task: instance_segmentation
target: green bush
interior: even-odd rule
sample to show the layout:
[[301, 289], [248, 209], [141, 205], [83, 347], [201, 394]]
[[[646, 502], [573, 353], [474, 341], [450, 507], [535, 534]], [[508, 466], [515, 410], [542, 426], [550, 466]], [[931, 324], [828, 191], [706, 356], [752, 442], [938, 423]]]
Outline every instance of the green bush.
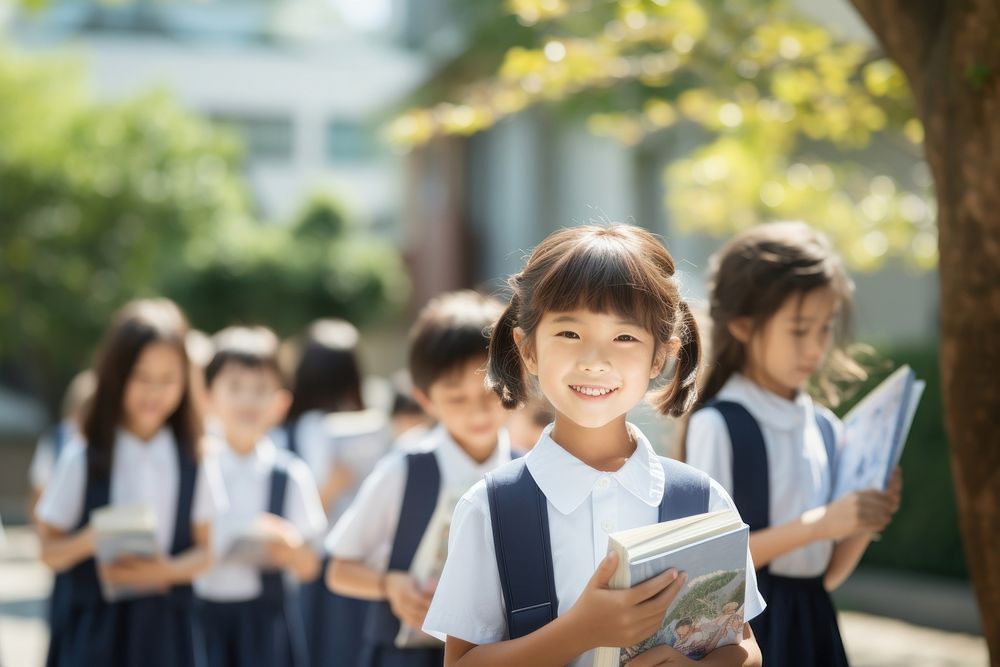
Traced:
[[960, 578], [968, 577], [958, 525], [958, 518], [943, 413], [937, 344], [931, 342], [923, 345], [910, 345], [879, 350], [880, 358], [891, 360], [891, 367], [881, 368], [873, 374], [852, 399], [837, 410], [841, 415], [900, 364], [909, 364], [919, 377], [928, 383], [917, 411], [901, 460], [904, 479], [904, 487], [901, 508], [879, 542], [872, 543], [861, 563], [883, 567]]

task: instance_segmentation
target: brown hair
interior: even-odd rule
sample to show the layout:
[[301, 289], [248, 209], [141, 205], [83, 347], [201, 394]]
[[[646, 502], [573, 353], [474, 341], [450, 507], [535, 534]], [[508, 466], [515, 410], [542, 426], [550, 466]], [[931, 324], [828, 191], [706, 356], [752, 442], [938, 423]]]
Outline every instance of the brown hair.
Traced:
[[233, 326], [222, 330], [214, 335], [211, 340], [214, 353], [204, 369], [205, 382], [207, 387], [211, 386], [225, 367], [229, 365], [241, 366], [245, 368], [259, 370], [272, 374], [280, 383], [284, 385], [284, 376], [279, 365], [278, 354], [280, 343], [274, 332], [263, 326]]
[[811, 291], [822, 288], [831, 288], [843, 302], [835, 331], [835, 347], [816, 379], [822, 397], [834, 406], [839, 400], [838, 382], [863, 380], [866, 376], [864, 369], [852, 358], [844, 343], [850, 328], [850, 312], [853, 299], [854, 284], [826, 236], [802, 222], [778, 222], [753, 227], [734, 237], [712, 258], [709, 283], [710, 315], [712, 321], [711, 348], [712, 362], [701, 393], [701, 404], [715, 397], [733, 374], [743, 371], [747, 362], [745, 346], [731, 334], [729, 324], [739, 318], [751, 318], [751, 333], [755, 333], [792, 297], [803, 298]]
[[409, 333], [408, 369], [414, 386], [425, 392], [437, 381], [467, 363], [487, 356], [489, 343], [488, 329], [495, 324], [503, 309], [502, 304], [494, 298], [469, 290], [462, 290], [444, 294], [432, 299], [420, 312]]
[[357, 351], [360, 335], [355, 325], [344, 320], [331, 318], [314, 321], [307, 329], [293, 379], [293, 401], [287, 420], [292, 421], [309, 411], [318, 410], [326, 412], [357, 411], [365, 408], [362, 393], [362, 373]]
[[123, 403], [125, 390], [134, 366], [143, 350], [151, 344], [167, 344], [181, 355], [185, 376], [185, 386], [180, 402], [167, 421], [182, 452], [194, 461], [202, 431], [201, 419], [193, 405], [190, 394], [190, 366], [185, 347], [188, 324], [181, 310], [170, 300], [161, 298], [130, 302], [116, 313], [99, 349], [94, 368], [97, 382], [95, 391], [84, 418], [82, 431], [88, 447], [89, 473], [91, 478], [102, 478], [110, 475], [116, 428], [123, 422]]
[[700, 347], [697, 326], [686, 303], [680, 296], [675, 274], [675, 262], [657, 236], [639, 227], [617, 224], [606, 226], [584, 226], [560, 230], [552, 234], [536, 247], [523, 270], [510, 278], [511, 300], [491, 335], [487, 381], [500, 397], [505, 407], [511, 409], [526, 401], [528, 393], [524, 367], [513, 336], [515, 327], [523, 330], [529, 343], [544, 313], [548, 311], [564, 312], [580, 308], [602, 313], [613, 312], [637, 321], [652, 333], [658, 349], [675, 336], [682, 341], [671, 381], [654, 395], [653, 404], [663, 414], [679, 416], [687, 411], [696, 397], [696, 380], [700, 359]]

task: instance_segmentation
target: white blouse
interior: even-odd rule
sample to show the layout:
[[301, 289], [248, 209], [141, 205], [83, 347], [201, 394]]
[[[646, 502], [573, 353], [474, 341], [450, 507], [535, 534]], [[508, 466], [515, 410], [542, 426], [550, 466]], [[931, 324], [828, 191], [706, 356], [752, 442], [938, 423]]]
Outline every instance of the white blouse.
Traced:
[[[387, 569], [400, 514], [407, 475], [405, 453], [393, 452], [380, 461], [370, 476], [366, 479], [352, 504], [338, 521], [326, 540], [327, 551], [334, 557], [361, 561], [374, 570], [383, 571]], [[445, 494], [461, 495], [491, 470], [510, 461], [509, 437], [504, 429], [499, 432], [497, 446], [492, 455], [483, 463], [476, 462], [454, 441], [443, 426], [438, 426], [428, 436], [420, 450], [427, 451], [434, 450], [441, 477], [441, 491]]]
[[[170, 428], [163, 428], [147, 442], [122, 429], [118, 429], [114, 443], [110, 487], [110, 504], [144, 506], [151, 508], [156, 518], [156, 539], [162, 553], [169, 553], [173, 539], [179, 483], [178, 460], [174, 436]], [[80, 439], [69, 444], [58, 460], [51, 484], [46, 487], [38, 506], [38, 515], [42, 521], [64, 531], [72, 531], [79, 522], [83, 511], [87, 477], [86, 447]], [[227, 505], [225, 490], [218, 467], [209, 456], [199, 463], [192, 507], [192, 523], [210, 523]]]
[[[831, 501], [832, 484], [826, 449], [815, 419], [815, 410], [822, 409], [834, 425], [838, 448], [843, 446], [843, 428], [839, 420], [823, 408], [815, 405], [810, 397], [802, 392], [792, 401], [765, 390], [744, 376], [737, 373], [726, 383], [717, 396], [719, 400], [734, 401], [744, 406], [759, 423], [768, 458], [770, 524], [776, 526], [795, 520], [808, 510], [827, 504]], [[688, 429], [686, 450], [688, 463], [706, 472], [731, 493], [733, 489], [732, 462], [732, 446], [725, 422], [718, 410], [708, 408], [697, 411], [691, 418]], [[812, 577], [824, 574], [833, 550], [833, 541], [818, 541], [776, 558], [770, 563], [770, 571], [782, 576]]]
[[[609, 533], [657, 523], [659, 506], [666, 482], [664, 470], [650, 443], [636, 427], [629, 425], [638, 445], [632, 456], [615, 473], [595, 470], [569, 453], [550, 438], [552, 426], [546, 428], [535, 448], [526, 455], [526, 466], [546, 497], [556, 591], [560, 616], [573, 606], [607, 552]], [[508, 638], [501, 587], [496, 563], [488, 499], [484, 480], [476, 484], [459, 502], [452, 521], [448, 558], [422, 629], [441, 637], [448, 635], [476, 644], [494, 643]], [[764, 609], [765, 603], [758, 593], [754, 569], [748, 551], [746, 561], [745, 619], [750, 621]], [[734, 507], [724, 490], [713, 481], [710, 486], [709, 512]], [[570, 663], [575, 667], [591, 667], [596, 651], [589, 651]]]

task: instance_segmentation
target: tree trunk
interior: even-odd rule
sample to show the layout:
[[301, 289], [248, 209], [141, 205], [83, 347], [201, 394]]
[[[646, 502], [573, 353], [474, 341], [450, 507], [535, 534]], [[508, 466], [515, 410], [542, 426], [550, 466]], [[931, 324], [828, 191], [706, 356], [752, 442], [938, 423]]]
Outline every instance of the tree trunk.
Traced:
[[[925, 130], [925, 150], [934, 178], [938, 207], [941, 301], [941, 338], [940, 359], [947, 430], [951, 446], [952, 467], [966, 556], [975, 589], [993, 666], [1000, 666], [1000, 0], [851, 0], [881, 41], [888, 55], [900, 65], [909, 80]], [[904, 492], [919, 493], [920, 489], [909, 488]]]

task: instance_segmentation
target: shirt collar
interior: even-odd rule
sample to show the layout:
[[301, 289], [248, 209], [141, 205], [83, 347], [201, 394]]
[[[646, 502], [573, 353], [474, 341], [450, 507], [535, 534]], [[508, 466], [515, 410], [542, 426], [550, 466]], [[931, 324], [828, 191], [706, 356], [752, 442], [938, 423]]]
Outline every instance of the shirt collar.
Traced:
[[560, 513], [567, 515], [576, 510], [592, 492], [602, 478], [609, 477], [630, 493], [647, 505], [658, 506], [663, 496], [665, 476], [658, 457], [648, 440], [636, 426], [626, 424], [636, 443], [635, 450], [618, 471], [612, 472], [599, 471], [589, 466], [568, 452], [551, 438], [551, 431], [554, 425], [550, 424], [543, 432], [536, 447], [526, 456], [526, 464], [536, 482], [547, 498]]
[[172, 430], [166, 427], [161, 428], [150, 440], [143, 440], [120, 426], [117, 431], [116, 445], [130, 456], [137, 456], [145, 458], [153, 458], [159, 460], [166, 460], [175, 455], [174, 438]]
[[813, 416], [813, 405], [811, 397], [805, 392], [799, 391], [794, 399], [790, 400], [768, 391], [738, 372], [732, 376], [719, 393], [719, 399], [736, 401], [744, 405], [754, 418], [778, 430], [800, 430]]
[[510, 461], [510, 441], [508, 432], [503, 428], [498, 431], [496, 447], [492, 453], [484, 462], [480, 463], [470, 457], [454, 439], [443, 425], [439, 424], [428, 435], [426, 440], [430, 442], [440, 458], [441, 467], [450, 473], [454, 472], [456, 480], [463, 484], [468, 480], [468, 486], [472, 485], [488, 472], [505, 463]]

